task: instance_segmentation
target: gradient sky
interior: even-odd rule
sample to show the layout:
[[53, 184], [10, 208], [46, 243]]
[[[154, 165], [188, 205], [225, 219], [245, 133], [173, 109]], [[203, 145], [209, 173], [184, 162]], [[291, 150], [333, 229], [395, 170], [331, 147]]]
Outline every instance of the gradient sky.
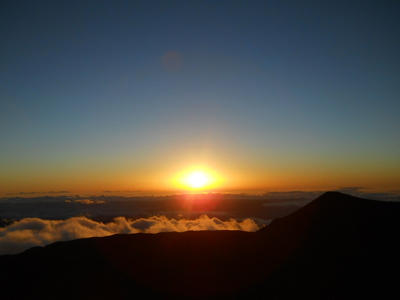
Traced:
[[366, 187], [375, 190], [400, 190], [400, 1], [89, 1], [1, 1], [0, 5], [0, 194], [65, 190], [73, 192], [100, 192], [107, 190], [175, 191], [178, 187], [173, 181], [177, 174], [198, 168], [209, 170], [220, 178], [214, 190], [228, 191], [251, 190], [330, 189], [346, 186]]

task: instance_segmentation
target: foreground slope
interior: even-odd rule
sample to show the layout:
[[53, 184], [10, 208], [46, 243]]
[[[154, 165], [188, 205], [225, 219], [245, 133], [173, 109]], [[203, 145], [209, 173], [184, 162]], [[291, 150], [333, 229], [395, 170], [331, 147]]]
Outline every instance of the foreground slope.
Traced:
[[216, 231], [122, 235], [54, 243], [43, 248], [34, 248], [17, 255], [0, 256], [0, 274], [1, 293], [11, 299], [31, 298], [88, 299], [101, 299], [120, 298], [124, 299], [159, 298], [167, 296], [184, 299], [197, 298], [235, 299], [250, 298], [281, 299], [295, 298], [320, 299], [350, 299], [371, 296], [387, 299], [400, 297], [398, 289], [400, 260], [400, 247], [397, 242], [400, 230], [400, 204], [367, 200], [333, 192], [328, 192], [287, 217], [275, 220], [272, 224], [255, 233], [235, 231]]

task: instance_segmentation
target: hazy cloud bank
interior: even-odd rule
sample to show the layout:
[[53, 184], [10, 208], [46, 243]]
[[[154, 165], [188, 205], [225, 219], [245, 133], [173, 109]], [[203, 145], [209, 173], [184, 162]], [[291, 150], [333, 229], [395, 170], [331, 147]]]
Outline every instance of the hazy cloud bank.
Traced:
[[75, 217], [65, 220], [45, 220], [37, 218], [26, 218], [12, 224], [4, 228], [0, 228], [0, 255], [20, 253], [29, 248], [36, 246], [44, 246], [57, 241], [65, 241], [82, 238], [95, 237], [101, 237], [121, 233], [127, 234], [134, 233], [184, 232], [190, 230], [196, 231], [205, 230], [232, 230], [255, 231], [263, 226], [250, 219], [239, 221], [232, 219], [228, 221], [222, 221], [217, 218], [211, 218], [204, 216], [194, 220], [182, 220], [169, 219], [164, 216], [154, 216], [147, 218], [142, 218], [135, 220], [128, 220], [123, 217], [114, 218], [114, 222], [108, 223], [97, 222], [84, 217]]
[[[133, 196], [111, 195], [70, 195], [25, 197], [14, 197], [0, 198], [0, 219], [13, 220], [21, 220], [25, 218], [33, 218], [59, 220], [64, 220], [74, 217], [83, 216], [106, 223], [111, 222], [114, 218], [123, 216], [129, 219], [147, 218], [156, 215], [162, 215], [172, 219], [197, 219], [202, 215], [207, 215], [211, 218], [215, 217], [226, 222], [231, 218], [237, 219], [256, 218], [267, 220], [284, 217], [305, 205], [324, 193], [320, 191], [288, 191], [286, 192], [271, 192], [260, 194], [231, 194], [215, 193], [185, 194], [158, 196]], [[400, 193], [369, 193], [369, 189], [358, 187], [344, 187], [336, 190], [345, 193], [363, 198], [385, 201], [400, 201]], [[0, 221], [0, 228], [5, 226], [9, 223]]]
[[273, 202], [268, 202], [263, 204], [263, 206], [268, 207], [299, 207], [299, 208], [309, 203], [314, 200], [305, 199], [302, 199], [298, 200], [287, 201]]
[[[257, 194], [239, 193], [212, 193], [186, 194], [158, 195], [159, 196], [149, 195], [110, 195], [110, 193], [120, 193], [115, 191], [103, 191], [104, 195], [64, 195], [40, 196], [41, 193], [31, 193], [7, 194], [8, 196], [12, 195], [15, 197], [4, 197], [0, 198], [0, 203], [10, 202], [11, 203], [28, 203], [39, 202], [44, 203], [67, 202], [80, 202], [80, 200], [88, 200], [103, 204], [97, 201], [113, 202], [118, 201], [139, 201], [148, 200], [152, 201], [159, 200], [177, 199], [186, 197], [199, 198], [219, 197], [225, 200], [264, 200], [272, 202], [307, 200], [314, 200], [327, 191], [271, 191]], [[375, 193], [370, 192], [370, 188], [362, 187], [342, 187], [332, 190], [352, 195], [370, 199], [388, 201], [400, 201], [400, 190], [394, 190], [390, 192]], [[53, 194], [62, 193], [71, 193], [66, 191], [48, 192]], [[20, 197], [23, 195], [33, 195], [37, 194], [32, 197]], [[123, 191], [122, 193], [129, 193], [129, 191]]]
[[336, 191], [354, 196], [367, 199], [385, 201], [400, 201], [400, 195], [399, 191], [394, 191], [386, 193], [382, 192], [383, 193], [369, 192], [367, 191], [371, 189], [370, 188], [362, 187], [342, 187], [338, 189], [334, 191]]
[[[114, 218], [122, 216], [129, 219], [146, 218], [156, 215], [163, 215], [169, 218], [180, 219], [197, 219], [202, 215], [206, 215], [226, 221], [232, 218], [236, 219], [257, 218], [267, 220], [282, 217], [301, 207], [305, 203], [317, 197], [315, 192], [288, 192], [280, 193], [271, 192], [264, 194], [223, 194], [219, 193], [195, 194], [184, 194], [160, 196], [140, 196], [94, 195], [90, 196], [72, 195], [31, 197], [27, 198], [19, 197], [0, 198], [0, 219], [15, 220], [21, 220], [25, 218], [34, 218], [60, 220], [80, 216], [84, 216], [104, 222], [111, 222]], [[287, 201], [291, 205], [284, 205]], [[5, 225], [0, 222], [0, 227]]]
[[27, 195], [44, 194], [67, 194], [72, 193], [69, 191], [51, 191], [47, 192], [26, 192], [12, 193], [8, 193], [5, 195]]

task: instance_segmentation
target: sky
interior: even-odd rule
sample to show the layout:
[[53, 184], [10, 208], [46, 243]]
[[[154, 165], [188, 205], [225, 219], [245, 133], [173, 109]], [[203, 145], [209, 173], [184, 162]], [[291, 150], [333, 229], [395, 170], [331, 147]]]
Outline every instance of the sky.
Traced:
[[[102, 193], [106, 191], [139, 191], [145, 193], [175, 193], [181, 191], [215, 191], [219, 192], [309, 190], [330, 190], [342, 187], [363, 187], [375, 191], [391, 192], [400, 190], [400, 17], [400, 1], [95, 1], [12, 1], [0, 0], [0, 194], [67, 191], [71, 193]], [[180, 182], [194, 171], [204, 172], [211, 183], [203, 189], [194, 189]]]

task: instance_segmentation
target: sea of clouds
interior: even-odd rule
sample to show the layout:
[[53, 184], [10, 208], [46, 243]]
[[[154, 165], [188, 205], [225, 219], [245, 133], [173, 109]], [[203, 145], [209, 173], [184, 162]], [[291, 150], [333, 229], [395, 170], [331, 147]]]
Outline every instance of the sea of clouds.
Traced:
[[[57, 241], [66, 241], [81, 238], [98, 237], [121, 233], [128, 234], [137, 233], [180, 232], [190, 230], [232, 230], [255, 231], [264, 226], [268, 225], [273, 219], [283, 217], [295, 211], [324, 193], [320, 191], [290, 191], [288, 192], [271, 192], [260, 194], [211, 194], [151, 196], [140, 196], [94, 195], [90, 196], [72, 195], [62, 195], [23, 197], [12, 195], [12, 197], [0, 198], [0, 255], [19, 253], [29, 248], [37, 246], [44, 246]], [[346, 187], [335, 190], [348, 194], [364, 198], [385, 201], [400, 201], [400, 191], [395, 191], [391, 193], [368, 193], [368, 189], [359, 187]]]
[[114, 218], [114, 222], [106, 223], [99, 222], [83, 217], [75, 217], [64, 220], [45, 220], [37, 218], [25, 218], [10, 225], [0, 229], [0, 255], [7, 254], [15, 254], [36, 246], [44, 246], [57, 241], [65, 241], [83, 238], [96, 237], [101, 237], [116, 234], [150, 233], [169, 232], [182, 232], [190, 230], [194, 231], [209, 230], [239, 230], [251, 232], [257, 230], [265, 224], [256, 223], [253, 219], [247, 219], [239, 221], [233, 219], [226, 221], [222, 221], [217, 218], [210, 218], [206, 215], [194, 220], [179, 219], [181, 220], [171, 219], [164, 216], [154, 216], [147, 218], [142, 218], [134, 220], [130, 220], [123, 217]]

